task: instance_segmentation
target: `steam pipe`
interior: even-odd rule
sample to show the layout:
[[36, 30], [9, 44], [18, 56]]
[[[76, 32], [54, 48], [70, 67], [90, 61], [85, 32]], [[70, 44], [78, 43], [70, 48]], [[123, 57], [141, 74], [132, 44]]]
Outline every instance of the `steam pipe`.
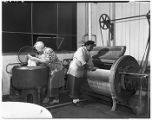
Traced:
[[92, 14], [91, 3], [88, 3], [88, 39], [91, 40], [92, 40]]

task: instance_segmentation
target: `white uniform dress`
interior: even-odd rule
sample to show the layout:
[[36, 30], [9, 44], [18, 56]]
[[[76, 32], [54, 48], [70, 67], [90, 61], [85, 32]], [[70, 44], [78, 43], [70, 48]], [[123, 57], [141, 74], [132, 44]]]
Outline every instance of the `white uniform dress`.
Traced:
[[87, 47], [83, 46], [79, 48], [74, 54], [73, 59], [70, 64], [67, 74], [68, 74], [68, 85], [70, 92], [70, 96], [73, 98], [77, 98], [79, 97], [81, 84], [83, 80], [84, 76], [86, 69], [85, 71], [84, 65], [87, 64], [90, 66], [93, 66], [92, 59], [90, 53], [86, 48]]
[[87, 50], [85, 46], [80, 47], [74, 54], [73, 59], [71, 62], [67, 73], [75, 77], [80, 78], [84, 77], [84, 73], [85, 69], [84, 70], [84, 65], [87, 64], [90, 66], [93, 66], [92, 59], [92, 58], [89, 51]]

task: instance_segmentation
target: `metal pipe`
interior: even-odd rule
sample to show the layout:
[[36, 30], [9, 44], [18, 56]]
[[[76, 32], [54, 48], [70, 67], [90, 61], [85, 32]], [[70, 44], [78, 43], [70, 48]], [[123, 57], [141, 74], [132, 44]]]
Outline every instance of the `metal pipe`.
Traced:
[[[58, 104], [45, 107], [47, 109], [55, 108], [64, 106], [72, 104], [74, 102], [71, 102], [73, 101], [69, 102]], [[87, 100], [89, 99], [83, 99], [78, 102], [88, 101]]]
[[137, 15], [139, 16], [134, 16], [122, 18], [110, 20], [111, 21], [116, 21], [121, 20], [134, 18], [141, 17], [146, 17], [148, 15]]
[[8, 72], [8, 67], [11, 66], [17, 65], [18, 64], [22, 64], [20, 63], [10, 63], [12, 64], [7, 64], [6, 68], [6, 72], [9, 74], [13, 74], [9, 71]]
[[[87, 14], [88, 16], [88, 10], [87, 12], [88, 8], [88, 4], [87, 6], [88, 3], [85, 3], [85, 34], [88, 34], [88, 18]], [[82, 42], [85, 42], [85, 38], [84, 41]]]
[[91, 40], [92, 32], [92, 12], [91, 14], [92, 10], [91, 7], [91, 3], [88, 3], [88, 39]]
[[130, 75], [137, 77], [145, 77], [150, 76], [148, 74], [144, 74], [136, 73], [122, 72], [119, 72], [119, 74]]
[[[114, 23], [113, 25], [113, 46], [117, 45], [116, 44], [116, 28]], [[116, 9], [115, 11], [116, 6], [115, 3], [112, 3], [112, 17], [114, 20], [116, 15], [115, 14]]]

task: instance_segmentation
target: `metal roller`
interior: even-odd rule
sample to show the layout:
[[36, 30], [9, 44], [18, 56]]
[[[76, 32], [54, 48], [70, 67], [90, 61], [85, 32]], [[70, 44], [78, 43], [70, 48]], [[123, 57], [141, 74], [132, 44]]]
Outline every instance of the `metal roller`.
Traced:
[[125, 72], [138, 73], [139, 71], [139, 66], [137, 61], [131, 56], [127, 55], [121, 57], [111, 66], [110, 70], [100, 69], [95, 70], [97, 71], [88, 71], [87, 74], [87, 81], [90, 88], [95, 92], [99, 94], [106, 95], [116, 99], [120, 102], [124, 103], [136, 92], [138, 85], [138, 80], [139, 78], [132, 76], [122, 74], [120, 73]]
[[98, 69], [95, 71], [88, 71], [87, 74], [87, 80], [89, 85], [92, 90], [98, 93], [104, 94], [108, 95], [106, 94], [110, 95], [110, 86], [109, 82], [110, 70]]

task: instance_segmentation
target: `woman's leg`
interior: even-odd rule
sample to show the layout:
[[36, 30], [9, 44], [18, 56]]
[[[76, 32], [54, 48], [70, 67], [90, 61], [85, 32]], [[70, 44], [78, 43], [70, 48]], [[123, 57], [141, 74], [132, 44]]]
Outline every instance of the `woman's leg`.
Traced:
[[52, 94], [51, 90], [52, 92], [52, 84], [51, 86], [52, 82], [51, 84], [52, 79], [51, 72], [50, 75], [48, 82], [48, 85], [46, 89], [46, 95], [43, 101], [44, 104], [48, 103], [52, 97], [51, 92]]
[[49, 103], [52, 104], [59, 103], [59, 88], [52, 88], [52, 94], [53, 100]]
[[77, 78], [71, 75], [68, 75], [68, 82], [69, 96], [73, 99], [73, 103], [75, 103], [79, 102], [80, 91], [82, 79], [81, 78]]
[[54, 103], [59, 103], [59, 85], [60, 87], [59, 81], [61, 80], [58, 80], [62, 77], [64, 77], [59, 74], [61, 72], [59, 71], [52, 71], [51, 76], [49, 80], [48, 88], [46, 98], [50, 100], [48, 101], [51, 105], [54, 101]]

